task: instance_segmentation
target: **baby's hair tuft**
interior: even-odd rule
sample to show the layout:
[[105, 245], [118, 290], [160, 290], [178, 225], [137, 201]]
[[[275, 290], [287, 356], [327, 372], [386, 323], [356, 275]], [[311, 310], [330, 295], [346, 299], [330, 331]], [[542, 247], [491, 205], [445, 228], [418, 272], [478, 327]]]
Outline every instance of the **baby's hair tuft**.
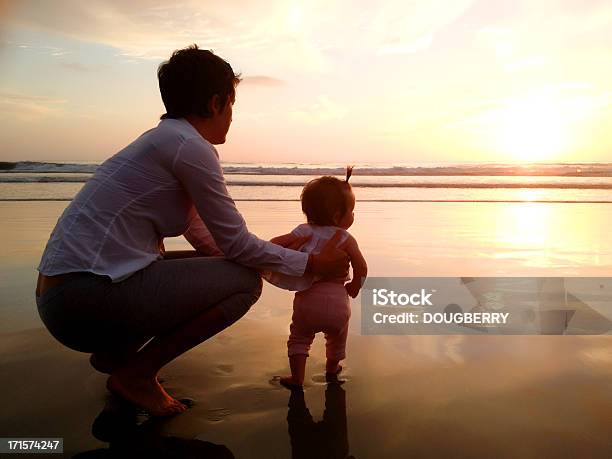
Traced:
[[354, 166], [352, 165], [347, 165], [346, 170], [346, 177], [345, 182], [347, 182], [348, 183], [350, 178], [352, 175], [353, 170]]

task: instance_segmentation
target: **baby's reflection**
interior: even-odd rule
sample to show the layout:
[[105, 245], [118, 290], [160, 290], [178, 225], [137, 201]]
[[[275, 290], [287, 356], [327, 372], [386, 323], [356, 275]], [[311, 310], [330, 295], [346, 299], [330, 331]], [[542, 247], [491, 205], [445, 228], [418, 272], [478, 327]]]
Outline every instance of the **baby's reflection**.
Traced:
[[321, 421], [315, 422], [306, 406], [303, 389], [295, 389], [291, 391], [287, 419], [292, 451], [292, 459], [349, 459], [354, 457], [349, 455], [345, 392], [339, 384], [333, 383], [327, 385], [325, 393], [325, 410]]
[[144, 418], [135, 407], [116, 397], [111, 396], [102, 412], [96, 418], [92, 426], [92, 433], [95, 438], [110, 445], [107, 449], [100, 449], [79, 453], [73, 459], [90, 458], [167, 458], [234, 459], [234, 456], [226, 446], [199, 440], [168, 436], [162, 434], [164, 422], [163, 418]]

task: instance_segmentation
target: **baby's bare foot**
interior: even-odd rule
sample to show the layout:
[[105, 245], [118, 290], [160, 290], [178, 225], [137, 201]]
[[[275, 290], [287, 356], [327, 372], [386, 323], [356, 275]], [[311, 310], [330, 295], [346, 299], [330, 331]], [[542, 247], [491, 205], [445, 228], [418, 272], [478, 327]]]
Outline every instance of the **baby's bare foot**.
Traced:
[[332, 375], [338, 375], [340, 374], [342, 370], [342, 366], [338, 364], [336, 364], [336, 365], [330, 368], [331, 367], [326, 367], [326, 373]]
[[332, 367], [332, 371], [330, 371], [330, 367], [326, 368], [326, 372], [325, 376], [327, 382], [339, 382], [338, 377], [342, 370], [343, 369], [341, 365], [337, 364], [335, 368]]
[[116, 372], [109, 377], [107, 381], [107, 387], [109, 391], [124, 398], [139, 407], [146, 410], [153, 416], [167, 416], [182, 413], [186, 408], [183, 404], [170, 396], [162, 387], [156, 379], [145, 379], [136, 377], [127, 373], [122, 373]]
[[279, 379], [279, 383], [285, 387], [291, 389], [302, 388], [302, 384], [304, 383], [296, 380], [291, 376], [285, 376], [287, 377], [282, 377]]

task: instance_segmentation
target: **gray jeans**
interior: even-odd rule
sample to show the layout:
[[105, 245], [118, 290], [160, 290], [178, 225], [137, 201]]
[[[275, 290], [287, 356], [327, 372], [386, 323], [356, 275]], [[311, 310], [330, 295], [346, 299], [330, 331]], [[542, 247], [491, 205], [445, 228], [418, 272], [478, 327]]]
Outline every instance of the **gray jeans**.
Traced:
[[262, 283], [259, 274], [255, 271], [220, 257], [196, 257], [194, 252], [168, 252], [168, 259], [157, 261], [120, 282], [112, 283], [108, 277], [87, 273], [79, 273], [58, 285], [53, 287], [36, 299], [40, 317], [52, 335], [63, 344], [73, 349], [84, 352], [94, 352], [119, 350], [127, 345], [143, 344], [152, 337], [166, 334], [211, 308], [221, 308], [229, 326], [243, 316], [258, 299], [261, 293]]

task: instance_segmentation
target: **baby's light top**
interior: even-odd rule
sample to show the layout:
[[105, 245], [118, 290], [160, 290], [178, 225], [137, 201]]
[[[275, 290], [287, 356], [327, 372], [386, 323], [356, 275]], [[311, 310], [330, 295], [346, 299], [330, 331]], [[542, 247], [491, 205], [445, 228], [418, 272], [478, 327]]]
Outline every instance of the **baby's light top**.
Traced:
[[[291, 233], [299, 237], [312, 235], [310, 239], [302, 246], [298, 250], [302, 252], [316, 254], [320, 253], [328, 240], [332, 238], [338, 230], [342, 233], [337, 246], [342, 245], [349, 238], [349, 233], [344, 229], [333, 226], [321, 226], [305, 223], [297, 226]], [[311, 275], [306, 275], [302, 277], [291, 276], [280, 273], [272, 272], [264, 272], [262, 277], [272, 284], [282, 289], [294, 291], [301, 291], [309, 289], [315, 281], [319, 280], [319, 278]], [[346, 282], [351, 279], [347, 274]]]

